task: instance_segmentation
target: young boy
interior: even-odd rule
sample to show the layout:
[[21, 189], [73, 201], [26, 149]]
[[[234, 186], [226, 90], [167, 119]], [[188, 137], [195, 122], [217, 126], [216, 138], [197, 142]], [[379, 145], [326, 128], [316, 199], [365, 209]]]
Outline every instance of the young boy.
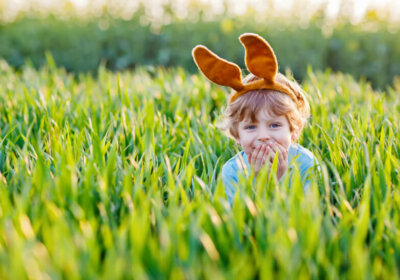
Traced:
[[250, 73], [242, 82], [240, 69], [237, 65], [220, 58], [203, 46], [197, 46], [193, 51], [193, 56], [198, 67], [210, 80], [220, 85], [228, 86], [233, 89], [228, 106], [225, 112], [226, 122], [224, 129], [228, 130], [231, 137], [233, 137], [243, 150], [232, 158], [223, 166], [222, 175], [228, 200], [231, 204], [235, 191], [235, 185], [238, 181], [239, 175], [246, 169], [252, 168], [256, 177], [265, 164], [272, 164], [276, 153], [278, 153], [278, 166], [276, 175], [279, 180], [292, 165], [295, 160], [300, 169], [300, 173], [305, 185], [304, 190], [309, 184], [307, 177], [309, 172], [315, 164], [315, 159], [310, 151], [296, 143], [310, 113], [309, 105], [301, 89], [297, 83], [289, 81], [286, 77], [278, 72], [278, 66], [273, 50], [265, 40], [258, 35], [245, 33], [239, 37], [246, 50], [245, 62]]

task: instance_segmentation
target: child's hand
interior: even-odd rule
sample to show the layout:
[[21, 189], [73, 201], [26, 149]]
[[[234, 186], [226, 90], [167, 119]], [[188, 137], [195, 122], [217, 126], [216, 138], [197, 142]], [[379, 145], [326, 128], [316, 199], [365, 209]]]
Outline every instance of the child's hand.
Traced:
[[278, 155], [278, 159], [277, 178], [279, 180], [281, 178], [288, 167], [288, 149], [284, 148], [283, 146], [276, 142], [275, 142], [272, 147], [271, 155], [270, 160], [271, 164], [272, 164], [275, 157], [276, 152], [279, 151]]
[[253, 168], [256, 176], [257, 176], [259, 172], [266, 162], [269, 155], [269, 164], [272, 164], [275, 157], [276, 152], [279, 151], [278, 158], [278, 166], [277, 175], [278, 181], [282, 177], [288, 166], [288, 150], [283, 147], [283, 146], [276, 142], [269, 142], [258, 146], [254, 148], [253, 152], [248, 155], [249, 162]]
[[262, 168], [266, 162], [269, 155], [272, 149], [270, 145], [268, 144], [262, 144], [253, 149], [253, 150], [248, 156], [248, 160], [254, 171], [256, 176], [257, 176], [259, 172]]

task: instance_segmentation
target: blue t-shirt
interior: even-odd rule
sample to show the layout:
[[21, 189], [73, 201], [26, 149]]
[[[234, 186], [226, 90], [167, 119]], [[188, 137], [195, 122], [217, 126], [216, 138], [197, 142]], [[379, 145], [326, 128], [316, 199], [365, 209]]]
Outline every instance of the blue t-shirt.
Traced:
[[[232, 202], [235, 192], [234, 184], [238, 183], [239, 173], [249, 174], [250, 170], [250, 164], [247, 155], [242, 151], [233, 157], [225, 163], [222, 169], [222, 177], [224, 184], [225, 188], [225, 192], [227, 196], [229, 203], [233, 203]], [[288, 169], [293, 167], [293, 160], [295, 160], [300, 172], [301, 177], [304, 184], [303, 190], [305, 191], [309, 186], [310, 182], [307, 178], [313, 166], [318, 164], [318, 163], [312, 152], [298, 144], [291, 144], [288, 151]]]

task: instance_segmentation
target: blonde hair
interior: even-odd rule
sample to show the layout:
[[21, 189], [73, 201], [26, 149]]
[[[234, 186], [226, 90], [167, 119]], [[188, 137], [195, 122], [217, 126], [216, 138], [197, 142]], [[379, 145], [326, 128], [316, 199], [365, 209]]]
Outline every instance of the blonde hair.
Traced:
[[[294, 90], [299, 98], [297, 106], [295, 103], [287, 94], [273, 90], [263, 89], [253, 90], [242, 95], [229, 105], [224, 112], [224, 122], [219, 126], [223, 131], [228, 131], [228, 135], [232, 137], [237, 141], [239, 137], [238, 132], [238, 123], [246, 119], [250, 119], [254, 122], [260, 110], [265, 109], [271, 114], [275, 116], [280, 116], [284, 115], [288, 120], [291, 132], [295, 132], [294, 135], [293, 141], [297, 141], [302, 130], [307, 122], [310, 114], [310, 107], [300, 86], [294, 81], [289, 81], [283, 74], [278, 73], [275, 79]], [[243, 80], [244, 84], [260, 79], [252, 74], [248, 74]]]

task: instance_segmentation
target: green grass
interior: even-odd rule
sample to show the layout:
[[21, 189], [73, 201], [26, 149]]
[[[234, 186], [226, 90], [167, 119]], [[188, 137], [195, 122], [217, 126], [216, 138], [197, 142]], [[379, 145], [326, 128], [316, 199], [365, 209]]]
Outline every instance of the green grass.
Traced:
[[321, 178], [312, 178], [312, 194], [304, 195], [297, 180], [290, 187], [286, 182], [279, 188], [265, 180], [254, 186], [244, 183], [235, 197], [233, 207], [229, 208], [219, 176], [223, 164], [238, 151], [238, 147], [215, 127], [226, 101], [226, 91], [209, 83], [201, 75], [190, 75], [180, 69], [171, 70], [139, 68], [134, 72], [113, 73], [101, 67], [96, 78], [86, 75], [74, 77], [58, 67], [48, 58], [48, 66], [39, 71], [28, 66], [17, 72], [7, 66], [4, 62], [0, 63], [0, 279], [116, 279], [120, 278], [149, 279], [169, 278], [174, 279], [246, 279], [250, 278], [271, 279], [309, 278], [324, 279], [399, 278], [400, 256], [400, 184], [399, 87], [377, 93], [364, 81], [356, 82], [349, 75], [310, 72], [303, 85], [310, 97], [312, 117], [300, 140], [300, 144], [310, 149], [321, 163]]

